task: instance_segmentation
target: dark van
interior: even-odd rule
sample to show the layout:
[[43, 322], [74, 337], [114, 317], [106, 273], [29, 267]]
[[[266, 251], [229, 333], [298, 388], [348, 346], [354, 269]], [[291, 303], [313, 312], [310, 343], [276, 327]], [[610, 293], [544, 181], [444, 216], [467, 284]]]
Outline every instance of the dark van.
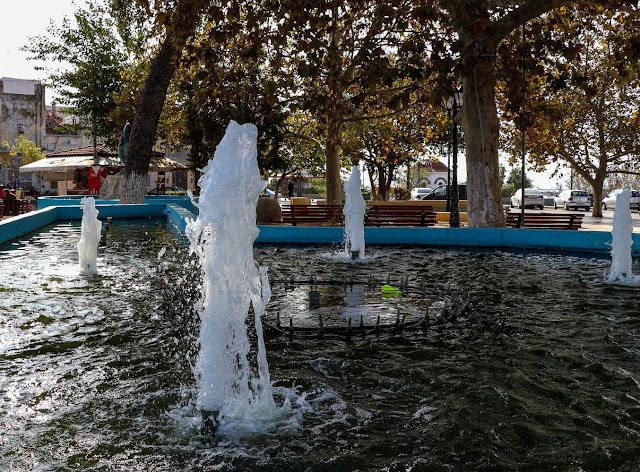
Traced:
[[[435, 188], [433, 192], [423, 197], [422, 200], [447, 200], [447, 185], [442, 185]], [[459, 200], [467, 200], [466, 184], [458, 184]]]

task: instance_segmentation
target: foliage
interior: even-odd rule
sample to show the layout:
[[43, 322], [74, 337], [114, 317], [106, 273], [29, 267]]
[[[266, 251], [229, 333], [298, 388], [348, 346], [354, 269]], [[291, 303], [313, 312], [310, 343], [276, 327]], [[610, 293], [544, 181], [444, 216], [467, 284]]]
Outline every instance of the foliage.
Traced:
[[265, 16], [272, 18], [268, 32], [268, 65], [272, 74], [268, 86], [273, 89], [273, 102], [281, 101], [294, 111], [302, 110], [311, 114], [320, 128], [318, 135], [325, 155], [328, 199], [330, 203], [336, 203], [341, 199], [340, 178], [340, 154], [343, 127], [350, 122], [394, 113], [409, 106], [411, 97], [423, 77], [424, 68], [423, 55], [425, 43], [416, 39], [422, 25], [414, 19], [412, 2], [336, 2], [323, 0], [316, 2], [287, 2], [267, 1], [262, 6]]
[[254, 35], [246, 31], [237, 31], [235, 35], [220, 34], [214, 24], [208, 24], [186, 50], [184, 62], [187, 67], [179, 81], [179, 91], [183, 96], [184, 112], [181, 124], [182, 132], [181, 141], [191, 148], [190, 160], [193, 168], [202, 168], [213, 155], [217, 145], [223, 137], [230, 119], [242, 123], [255, 123], [258, 128], [258, 162], [261, 170], [276, 170], [283, 167], [280, 149], [283, 138], [282, 132], [287, 113], [273, 103], [267, 85], [268, 74], [260, 61], [264, 59], [256, 48]]
[[309, 194], [326, 195], [326, 182], [322, 181], [314, 181], [310, 187], [306, 187], [302, 188], [303, 194]]
[[375, 175], [377, 181], [376, 190], [372, 189], [375, 198], [385, 200], [389, 198], [390, 188], [394, 173], [399, 166], [414, 162], [420, 156], [425, 153], [428, 145], [438, 140], [446, 123], [446, 119], [442, 109], [436, 109], [425, 105], [421, 106], [415, 105], [404, 112], [373, 120], [351, 122], [346, 126], [343, 149], [353, 163], [363, 160], [371, 175]]
[[[601, 8], [564, 9], [542, 18], [532, 26], [532, 43], [541, 43], [528, 83], [529, 88], [528, 119], [519, 123], [527, 127], [527, 144], [530, 162], [540, 169], [551, 163], [568, 163], [581, 178], [594, 190], [594, 215], [599, 215], [604, 183], [609, 173], [619, 170], [628, 171], [634, 168], [640, 155], [640, 125], [637, 111], [640, 107], [640, 84], [634, 71], [634, 63], [621, 61], [619, 57], [627, 45], [620, 43], [619, 38], [640, 34], [640, 23], [625, 15], [614, 15]], [[506, 145], [515, 155], [520, 135], [512, 127], [506, 129]], [[513, 108], [507, 105], [506, 113], [516, 124], [520, 120]]]
[[62, 125], [54, 127], [52, 130], [54, 134], [67, 134], [74, 135], [79, 134], [80, 129], [80, 125], [79, 125], [62, 124]]
[[410, 200], [411, 194], [410, 196], [410, 192], [407, 188], [403, 187], [393, 187], [390, 192], [391, 196], [397, 200]]
[[[284, 140], [280, 149], [281, 159], [279, 168], [275, 169], [287, 173], [296, 170], [304, 170], [315, 177], [323, 176], [325, 164], [324, 146], [322, 142], [322, 129], [318, 122], [307, 112], [298, 111], [290, 114], [284, 121]], [[326, 186], [326, 179], [323, 184]]]
[[7, 141], [2, 141], [2, 147], [9, 150], [10, 156], [15, 156], [19, 154], [21, 155], [21, 159], [22, 165], [28, 164], [46, 157], [46, 155], [38, 145], [21, 135], [18, 137], [14, 146], [10, 146]]
[[116, 132], [112, 124], [106, 119], [116, 106], [112, 96], [122, 88], [121, 73], [127, 67], [128, 61], [124, 45], [116, 30], [114, 19], [110, 16], [108, 6], [102, 0], [89, 0], [84, 8], [77, 8], [73, 19], [65, 18], [60, 26], [51, 24], [47, 35], [30, 38], [29, 44], [22, 48], [31, 54], [30, 58], [60, 64], [69, 64], [69, 67], [49, 71], [49, 85], [59, 92], [64, 102], [73, 106], [78, 114], [88, 118], [91, 133], [96, 136], [107, 137]]
[[[522, 169], [516, 166], [511, 168], [509, 174], [501, 188], [501, 193], [502, 197], [511, 197], [517, 190], [522, 188]], [[525, 175], [525, 188], [531, 188], [533, 184], [530, 178]]]

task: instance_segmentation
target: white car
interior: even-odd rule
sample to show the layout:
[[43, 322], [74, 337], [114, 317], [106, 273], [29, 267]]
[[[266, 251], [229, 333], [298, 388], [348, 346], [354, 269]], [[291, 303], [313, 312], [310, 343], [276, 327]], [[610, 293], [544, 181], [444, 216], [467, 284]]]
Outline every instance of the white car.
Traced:
[[432, 193], [433, 189], [428, 187], [424, 188], [413, 188], [410, 195], [412, 200], [420, 200], [425, 196], [431, 193]]
[[[608, 194], [603, 200], [602, 205], [603, 210], [614, 209], [616, 205], [617, 196], [624, 190], [622, 189], [616, 189]], [[640, 210], [640, 191], [636, 190], [631, 190], [630, 209], [635, 210]]]
[[558, 196], [554, 198], [554, 210], [562, 206], [565, 210], [583, 208], [587, 211], [589, 211], [592, 203], [588, 192], [584, 190], [563, 190]]
[[[542, 194], [538, 189], [525, 189], [525, 196], [524, 207], [537, 208], [544, 209], [544, 198]], [[522, 190], [518, 189], [511, 198], [511, 207], [521, 208], [521, 204]]]

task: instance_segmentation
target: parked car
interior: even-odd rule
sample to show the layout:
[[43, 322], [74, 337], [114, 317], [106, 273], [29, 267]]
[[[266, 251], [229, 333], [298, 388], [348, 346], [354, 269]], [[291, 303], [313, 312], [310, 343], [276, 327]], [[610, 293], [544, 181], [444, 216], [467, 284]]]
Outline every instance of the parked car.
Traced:
[[588, 192], [584, 190], [563, 190], [554, 200], [554, 210], [562, 206], [565, 210], [583, 208], [587, 211], [589, 211], [592, 204]]
[[274, 191], [267, 188], [265, 188], [263, 192], [271, 198], [275, 198], [275, 193]]
[[[181, 188], [175, 187], [165, 187], [163, 190], [164, 190], [164, 194], [174, 194], [172, 195], [181, 194], [186, 194], [186, 190]], [[147, 192], [147, 195], [158, 195], [158, 188], [154, 188]], [[160, 193], [161, 194], [162, 194], [162, 189]]]
[[[537, 208], [544, 209], [544, 198], [538, 189], [533, 189], [529, 188], [525, 189], [524, 202], [524, 207]], [[511, 208], [515, 207], [520, 208], [521, 204], [522, 190], [518, 189], [511, 198]]]
[[426, 195], [430, 194], [433, 190], [432, 188], [427, 187], [425, 188], [413, 188], [410, 195], [412, 200], [420, 200]]
[[540, 189], [540, 193], [542, 193], [545, 207], [546, 206], [553, 206], [555, 197], [559, 194], [559, 190], [555, 189]]
[[[447, 200], [447, 185], [443, 185], [435, 188], [431, 193], [424, 196], [422, 200]], [[459, 200], [467, 200], [466, 184], [458, 184], [458, 192]]]
[[[608, 194], [603, 200], [602, 205], [603, 210], [614, 209], [616, 205], [617, 196], [624, 190], [622, 189], [616, 189]], [[636, 190], [631, 190], [630, 208], [633, 210], [640, 210], [640, 191]]]

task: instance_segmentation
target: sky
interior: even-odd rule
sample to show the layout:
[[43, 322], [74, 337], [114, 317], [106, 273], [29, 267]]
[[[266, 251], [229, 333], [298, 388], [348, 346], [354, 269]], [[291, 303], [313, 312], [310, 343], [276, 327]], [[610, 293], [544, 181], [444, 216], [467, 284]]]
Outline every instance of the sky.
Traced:
[[[46, 79], [45, 72], [35, 70], [35, 66], [44, 64], [40, 62], [27, 60], [28, 54], [19, 49], [28, 43], [28, 38], [32, 36], [45, 35], [51, 21], [59, 25], [65, 16], [71, 16], [75, 9], [74, 4], [83, 5], [85, 0], [4, 0], [2, 6], [3, 25], [0, 29], [0, 77], [6, 77], [35, 80], [42, 80]], [[46, 95], [46, 103], [50, 104], [54, 96], [51, 90], [47, 88]], [[49, 65], [55, 68], [55, 63]]]
[[[28, 43], [30, 36], [46, 35], [51, 21], [59, 25], [64, 17], [72, 15], [77, 5], [81, 6], [85, 4], [85, 0], [4, 0], [2, 5], [3, 25], [0, 29], [0, 77], [6, 77], [35, 80], [46, 80], [46, 71], [35, 70], [35, 66], [46, 66], [50, 68], [55, 68], [57, 64], [45, 64], [40, 62], [27, 60], [28, 54], [19, 49]], [[553, 188], [557, 187], [558, 178], [551, 178], [551, 172], [543, 173], [527, 173], [535, 186], [542, 188]], [[460, 183], [466, 181], [466, 165], [463, 154], [459, 160], [459, 176]], [[46, 89], [46, 103], [50, 104], [57, 97], [51, 89]], [[510, 168], [505, 159], [501, 159], [501, 163]]]

